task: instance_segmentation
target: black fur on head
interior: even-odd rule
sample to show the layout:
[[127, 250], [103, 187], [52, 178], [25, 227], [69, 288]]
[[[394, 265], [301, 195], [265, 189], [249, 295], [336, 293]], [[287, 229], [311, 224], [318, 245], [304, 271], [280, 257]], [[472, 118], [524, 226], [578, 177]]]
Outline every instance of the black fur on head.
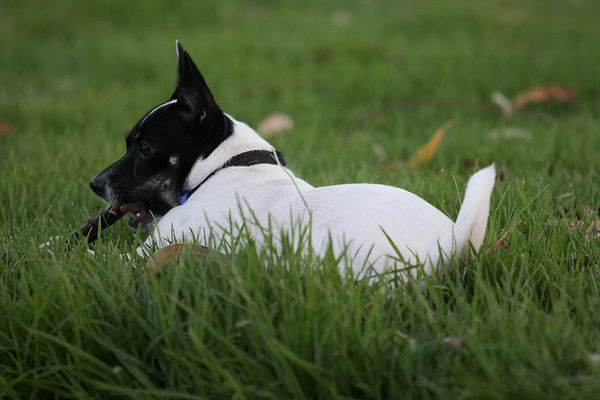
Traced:
[[204, 79], [190, 56], [177, 40], [178, 77], [176, 88], [169, 101], [163, 103], [144, 114], [126, 135], [126, 154], [91, 180], [90, 186], [96, 193], [110, 203], [122, 205], [121, 209], [134, 213], [131, 226], [147, 226], [152, 220], [152, 215], [160, 216], [179, 203], [181, 189], [194, 163], [200, 158], [205, 158], [232, 133], [232, 122], [220, 109], [213, 97]]

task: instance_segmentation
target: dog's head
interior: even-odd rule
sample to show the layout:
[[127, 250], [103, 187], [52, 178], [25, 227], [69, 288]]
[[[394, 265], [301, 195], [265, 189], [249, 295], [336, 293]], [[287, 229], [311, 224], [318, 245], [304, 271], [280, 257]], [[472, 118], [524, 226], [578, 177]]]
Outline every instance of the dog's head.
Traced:
[[175, 91], [169, 100], [153, 108], [143, 115], [126, 135], [126, 154], [91, 180], [90, 185], [93, 191], [110, 203], [121, 205], [121, 210], [130, 212], [134, 215], [129, 225], [145, 227], [152, 222], [152, 216], [160, 216], [179, 204], [181, 189], [193, 165], [198, 159], [207, 157], [232, 131], [232, 123], [217, 105], [204, 79], [190, 56], [177, 41], [178, 79]]

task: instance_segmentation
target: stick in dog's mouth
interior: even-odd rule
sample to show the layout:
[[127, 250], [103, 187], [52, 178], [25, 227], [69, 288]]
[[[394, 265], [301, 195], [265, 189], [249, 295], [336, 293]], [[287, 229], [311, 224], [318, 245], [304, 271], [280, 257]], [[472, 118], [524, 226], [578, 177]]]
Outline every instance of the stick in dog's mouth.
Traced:
[[112, 204], [102, 211], [92, 217], [78, 228], [70, 233], [68, 237], [68, 241], [81, 237], [85, 238], [88, 244], [94, 242], [98, 236], [98, 231], [109, 227], [118, 221], [124, 216], [129, 213], [133, 214], [129, 224], [132, 228], [145, 228], [153, 219], [153, 215], [146, 207], [143, 201], [119, 204]]
[[124, 216], [127, 212], [122, 210], [122, 205], [112, 204], [104, 210], [91, 218], [77, 229], [69, 234], [68, 240], [72, 240], [73, 238], [81, 236], [85, 238], [88, 244], [94, 242], [98, 236], [98, 230], [108, 228]]

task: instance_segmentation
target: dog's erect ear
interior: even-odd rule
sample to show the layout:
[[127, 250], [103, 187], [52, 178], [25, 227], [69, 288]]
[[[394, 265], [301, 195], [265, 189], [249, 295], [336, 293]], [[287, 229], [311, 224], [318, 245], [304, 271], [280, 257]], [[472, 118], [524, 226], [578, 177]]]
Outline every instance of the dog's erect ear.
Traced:
[[191, 116], [201, 120], [208, 116], [218, 113], [222, 113], [215, 101], [203, 77], [189, 54], [183, 47], [179, 41], [176, 41], [177, 56], [178, 62], [178, 74], [177, 85], [171, 99], [177, 99], [177, 102], [187, 107]]

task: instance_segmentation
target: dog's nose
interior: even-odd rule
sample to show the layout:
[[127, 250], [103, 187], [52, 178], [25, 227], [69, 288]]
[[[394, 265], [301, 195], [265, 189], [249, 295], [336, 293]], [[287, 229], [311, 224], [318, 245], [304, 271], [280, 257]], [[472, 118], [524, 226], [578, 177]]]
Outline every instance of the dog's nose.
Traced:
[[99, 196], [103, 196], [104, 187], [106, 182], [105, 178], [104, 180], [101, 176], [95, 176], [90, 182], [90, 186], [93, 191]]

